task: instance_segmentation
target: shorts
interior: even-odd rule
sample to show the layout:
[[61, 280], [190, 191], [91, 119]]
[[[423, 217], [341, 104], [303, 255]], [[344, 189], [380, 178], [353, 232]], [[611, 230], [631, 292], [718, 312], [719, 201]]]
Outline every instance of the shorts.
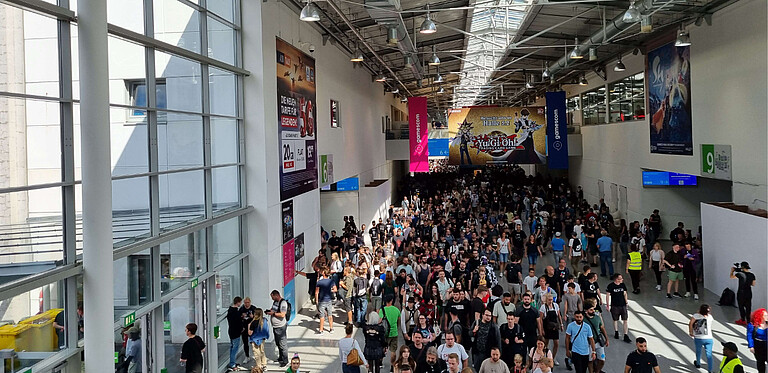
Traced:
[[529, 255], [528, 258], [528, 264], [530, 265], [534, 265], [537, 263], [538, 255]]
[[318, 305], [318, 312], [320, 313], [320, 317], [323, 318], [327, 318], [331, 316], [332, 316], [333, 310], [333, 306], [331, 301], [323, 301], [325, 302], [320, 302]]
[[672, 281], [683, 280], [684, 278], [682, 271], [678, 272], [670, 271], [669, 270], [667, 274], [670, 281]]
[[[605, 352], [604, 347], [600, 346], [598, 344], [595, 345], [595, 349], [594, 351], [596, 355], [596, 359], [603, 361], [605, 361]], [[590, 354], [590, 361], [594, 361], [593, 360]]]
[[506, 263], [508, 261], [509, 253], [500, 253], [499, 256], [499, 261], [502, 263]]
[[347, 311], [353, 311], [352, 297], [347, 297], [343, 299], [343, 301], [344, 309]]
[[387, 337], [387, 343], [386, 345], [389, 350], [390, 353], [395, 352], [397, 351], [398, 345], [398, 337], [396, 336], [394, 337]]
[[522, 294], [522, 289], [521, 284], [517, 283], [511, 283], [513, 284], [509, 284], [509, 289], [510, 293], [514, 295], [518, 294]]
[[627, 307], [628, 306], [611, 306], [610, 311], [612, 318], [614, 321], [618, 321], [620, 319], [626, 321], [628, 316]]

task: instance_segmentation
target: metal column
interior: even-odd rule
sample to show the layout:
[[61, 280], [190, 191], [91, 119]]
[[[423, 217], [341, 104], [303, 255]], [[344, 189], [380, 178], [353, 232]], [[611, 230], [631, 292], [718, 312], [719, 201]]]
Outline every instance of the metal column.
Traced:
[[82, 177], [83, 256], [84, 318], [84, 344], [86, 356], [85, 373], [102, 373], [114, 370], [114, 337], [112, 333], [114, 322], [114, 311], [112, 221], [111, 171], [109, 115], [107, 9], [106, 0], [78, 0], [78, 31], [80, 84], [81, 100], [80, 104]]

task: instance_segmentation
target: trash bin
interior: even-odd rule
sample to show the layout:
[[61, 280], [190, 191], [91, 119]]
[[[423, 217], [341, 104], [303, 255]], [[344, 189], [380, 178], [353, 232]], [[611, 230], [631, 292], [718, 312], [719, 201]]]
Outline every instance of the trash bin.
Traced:
[[31, 333], [28, 333], [32, 326], [26, 325], [5, 325], [0, 327], [0, 349], [12, 349], [18, 352], [28, 350], [32, 337]]
[[43, 352], [55, 351], [58, 350], [56, 336], [54, 332], [53, 323], [54, 319], [48, 314], [42, 313], [23, 320], [19, 322], [19, 325], [27, 325], [31, 327], [29, 333], [32, 337], [32, 338], [28, 346], [28, 351]]

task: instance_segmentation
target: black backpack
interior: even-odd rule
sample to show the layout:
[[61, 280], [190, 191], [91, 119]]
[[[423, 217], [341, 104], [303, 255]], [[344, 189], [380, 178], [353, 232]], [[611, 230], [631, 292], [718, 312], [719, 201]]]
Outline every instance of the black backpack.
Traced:
[[375, 278], [372, 282], [372, 283], [369, 289], [371, 297], [372, 296], [381, 296], [383, 291], [382, 284], [382, 280], [378, 278]]
[[719, 300], [718, 305], [723, 306], [731, 306], [735, 307], [735, 295], [734, 291], [729, 288], [726, 287], [723, 291]]
[[281, 301], [284, 301], [286, 303], [287, 307], [285, 318], [285, 319], [287, 323], [290, 322], [291, 317], [292, 313], [292, 306], [290, 302], [288, 300], [284, 299]]

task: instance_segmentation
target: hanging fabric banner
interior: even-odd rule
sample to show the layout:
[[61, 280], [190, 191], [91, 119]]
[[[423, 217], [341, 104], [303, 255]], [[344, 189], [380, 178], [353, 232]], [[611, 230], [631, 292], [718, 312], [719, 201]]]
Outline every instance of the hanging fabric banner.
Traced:
[[409, 97], [408, 102], [409, 118], [410, 172], [429, 172], [428, 134], [427, 99], [426, 97]]
[[566, 96], [564, 91], [546, 92], [547, 123], [548, 155], [548, 165], [550, 169], [568, 169], [568, 158], [566, 108]]

